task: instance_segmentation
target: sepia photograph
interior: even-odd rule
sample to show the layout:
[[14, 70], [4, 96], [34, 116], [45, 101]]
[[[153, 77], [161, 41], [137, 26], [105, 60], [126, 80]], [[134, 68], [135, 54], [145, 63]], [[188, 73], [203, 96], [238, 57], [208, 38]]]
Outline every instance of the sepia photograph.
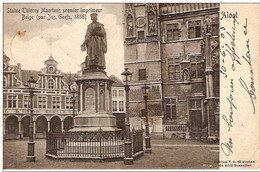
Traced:
[[[241, 60], [233, 48], [220, 44], [220, 37], [234, 38], [231, 45], [235, 44], [234, 31], [232, 36], [219, 22], [229, 17], [242, 26], [239, 13], [221, 13], [219, 3], [116, 3], [112, 4], [84, 3], [3, 3], [3, 118], [3, 170], [42, 169], [48, 170], [59, 169], [89, 170], [100, 169], [209, 169], [217, 170], [221, 167], [237, 167], [227, 165], [231, 163], [220, 158], [221, 151], [227, 156], [235, 151], [232, 146], [236, 147], [235, 140], [230, 137], [228, 143], [222, 142], [220, 133], [225, 131], [227, 122], [230, 131], [235, 124], [231, 115], [236, 113], [238, 107], [234, 98], [229, 96], [229, 103], [220, 104], [220, 91], [224, 90], [224, 84], [220, 89], [220, 75], [230, 78], [229, 68], [219, 62], [225, 55], [232, 54], [233, 63], [238, 66]], [[226, 117], [220, 110], [224, 106], [233, 113]], [[255, 90], [249, 93], [253, 106], [255, 101], [252, 95]], [[227, 89], [233, 84], [233, 79], [224, 83], [228, 84]], [[240, 83], [245, 86], [246, 82], [239, 79]], [[225, 128], [220, 127], [221, 119]], [[256, 163], [252, 161], [245, 164]], [[228, 101], [226, 97], [222, 101]]]

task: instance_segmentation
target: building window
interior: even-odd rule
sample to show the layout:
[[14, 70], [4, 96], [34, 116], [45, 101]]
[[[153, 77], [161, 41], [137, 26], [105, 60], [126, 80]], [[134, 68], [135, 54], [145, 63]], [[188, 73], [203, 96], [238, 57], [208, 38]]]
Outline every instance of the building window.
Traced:
[[55, 109], [60, 109], [61, 107], [61, 98], [56, 96], [53, 96], [52, 99], [52, 108]]
[[218, 36], [219, 34], [219, 24], [217, 23], [212, 23], [212, 36]]
[[124, 102], [123, 101], [119, 101], [119, 110], [120, 112], [124, 111]]
[[117, 97], [117, 90], [113, 90], [112, 93], [112, 95], [113, 97]]
[[191, 110], [201, 110], [201, 99], [192, 99], [194, 100], [190, 100], [190, 106]]
[[166, 100], [165, 98], [166, 110], [166, 119], [175, 119], [177, 118], [176, 107], [176, 98], [167, 98]]
[[191, 79], [200, 78], [202, 78], [203, 72], [203, 63], [201, 61], [201, 56], [190, 56], [191, 66]]
[[117, 101], [113, 101], [113, 112], [116, 112], [117, 110]]
[[173, 64], [173, 58], [168, 58], [168, 68], [169, 80], [174, 80], [174, 64], [173, 66], [174, 62]]
[[139, 80], [146, 80], [146, 69], [139, 69]]
[[174, 65], [174, 69], [175, 67], [174, 72], [174, 79], [176, 80], [180, 80], [180, 65]]
[[145, 39], [144, 35], [144, 31], [138, 31], [138, 41], [144, 41]]
[[167, 41], [169, 41], [178, 40], [179, 38], [179, 31], [178, 24], [176, 23], [172, 24], [167, 24], [166, 28], [167, 30]]
[[65, 97], [65, 105], [66, 109], [73, 109], [73, 104], [71, 98], [72, 97]]
[[124, 96], [124, 91], [123, 90], [119, 90], [119, 96], [122, 97]]
[[201, 21], [199, 20], [195, 21], [189, 21], [188, 24], [188, 38], [196, 38], [201, 37]]
[[211, 32], [212, 36], [218, 36], [219, 34], [219, 18], [218, 17], [216, 18], [212, 18], [211, 23]]
[[168, 61], [168, 68], [169, 80], [180, 80], [180, 65], [178, 64], [174, 64], [173, 62], [173, 58], [169, 58]]
[[23, 108], [29, 108], [30, 102], [30, 96], [28, 95], [24, 95], [23, 98]]
[[8, 108], [17, 108], [17, 106], [18, 96], [16, 95], [8, 95]]
[[54, 80], [53, 79], [49, 79], [48, 82], [48, 88], [50, 89], [54, 89]]
[[174, 66], [169, 66], [168, 68], [169, 72], [168, 70], [169, 76], [169, 80], [174, 80]]
[[46, 103], [47, 105], [47, 100], [46, 96], [38, 96], [38, 108], [45, 108], [47, 107]]

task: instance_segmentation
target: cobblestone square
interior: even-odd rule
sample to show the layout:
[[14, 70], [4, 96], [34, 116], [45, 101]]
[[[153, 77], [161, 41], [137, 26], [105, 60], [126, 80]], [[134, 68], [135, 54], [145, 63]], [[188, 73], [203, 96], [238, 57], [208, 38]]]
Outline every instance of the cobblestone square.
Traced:
[[46, 144], [44, 139], [37, 139], [35, 145], [35, 149], [36, 163], [26, 162], [27, 146], [28, 141], [24, 140], [20, 141], [4, 141], [4, 169], [184, 169], [182, 168], [191, 169], [214, 169], [218, 168], [218, 164], [213, 162], [220, 160], [219, 159], [218, 145], [212, 144], [203, 143], [197, 140], [172, 140], [168, 139], [152, 140], [152, 154], [147, 154], [147, 153], [135, 160], [133, 165], [124, 165], [123, 160], [119, 160], [111, 162], [104, 161], [82, 160], [61, 160], [53, 159], [45, 157], [45, 146]]

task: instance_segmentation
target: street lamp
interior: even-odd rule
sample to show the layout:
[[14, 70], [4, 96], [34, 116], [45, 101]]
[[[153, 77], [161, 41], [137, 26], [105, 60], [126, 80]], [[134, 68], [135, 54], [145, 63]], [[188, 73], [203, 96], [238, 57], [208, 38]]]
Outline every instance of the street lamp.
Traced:
[[72, 94], [72, 98], [73, 112], [72, 111], [73, 115], [73, 119], [72, 128], [74, 128], [74, 124], [75, 112], [75, 106], [77, 91], [76, 92], [75, 88], [72, 88], [70, 92]]
[[[73, 112], [72, 110], [73, 118], [72, 128], [74, 128], [74, 124], [75, 112], [75, 105], [77, 93], [76, 88], [76, 86], [73, 86], [73, 83], [75, 82], [71, 82], [71, 76], [70, 74], [69, 88], [69, 92], [72, 96], [71, 98], [72, 104], [73, 108], [72, 106]], [[77, 74], [75, 77], [75, 80], [79, 79], [78, 78]]]
[[124, 164], [129, 165], [133, 164], [132, 149], [132, 145], [130, 137], [130, 130], [129, 113], [129, 95], [130, 85], [129, 87], [128, 83], [131, 82], [132, 73], [128, 71], [128, 68], [125, 68], [125, 70], [122, 74], [121, 73], [124, 84], [126, 95], [126, 117], [125, 126], [126, 134], [125, 149], [125, 153]]
[[35, 162], [34, 149], [34, 144], [35, 146], [33, 135], [33, 102], [34, 90], [36, 86], [36, 83], [37, 81], [33, 79], [35, 78], [32, 75], [28, 81], [27, 81], [29, 89], [30, 97], [30, 117], [29, 132], [29, 136], [28, 149], [28, 153], [26, 158], [27, 160], [27, 162]]
[[150, 153], [152, 152], [150, 140], [149, 131], [148, 116], [148, 110], [147, 105], [148, 95], [149, 89], [150, 87], [145, 84], [142, 88], [143, 94], [144, 94], [145, 106], [145, 115], [146, 119], [145, 124], [146, 133], [145, 140], [145, 151], [146, 153]]

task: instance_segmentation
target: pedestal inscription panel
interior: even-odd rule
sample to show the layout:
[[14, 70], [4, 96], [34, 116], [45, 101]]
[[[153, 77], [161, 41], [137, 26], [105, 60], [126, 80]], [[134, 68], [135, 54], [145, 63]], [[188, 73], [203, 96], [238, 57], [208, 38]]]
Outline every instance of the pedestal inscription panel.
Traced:
[[95, 90], [92, 88], [87, 88], [85, 92], [85, 105], [84, 110], [87, 111], [94, 111], [95, 109]]

